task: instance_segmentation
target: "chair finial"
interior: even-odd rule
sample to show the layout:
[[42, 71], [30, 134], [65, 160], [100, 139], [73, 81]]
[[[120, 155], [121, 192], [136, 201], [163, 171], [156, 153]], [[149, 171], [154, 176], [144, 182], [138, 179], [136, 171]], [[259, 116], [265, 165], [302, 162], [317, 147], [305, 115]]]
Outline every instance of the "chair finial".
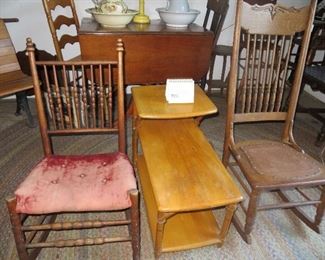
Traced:
[[117, 49], [115, 50], [120, 51], [122, 51], [123, 53], [124, 49], [124, 46], [123, 42], [121, 38], [120, 37], [117, 41]]
[[29, 36], [26, 40], [26, 48], [28, 52], [34, 52], [35, 50], [34, 44], [31, 38]]

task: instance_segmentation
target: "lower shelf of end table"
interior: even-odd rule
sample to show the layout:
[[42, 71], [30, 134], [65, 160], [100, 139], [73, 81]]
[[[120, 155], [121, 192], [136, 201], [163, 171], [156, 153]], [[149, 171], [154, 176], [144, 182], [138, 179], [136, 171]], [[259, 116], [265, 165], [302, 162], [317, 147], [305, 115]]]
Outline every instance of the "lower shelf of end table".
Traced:
[[[202, 210], [204, 211], [184, 212], [178, 213], [168, 219], [165, 225], [161, 252], [175, 251], [200, 247], [219, 243], [222, 241], [218, 238], [219, 228], [213, 214], [212, 210]], [[154, 244], [155, 244], [158, 211], [151, 185], [150, 179], [146, 165], [145, 160], [143, 156], [139, 156], [137, 164], [139, 174], [141, 183], [142, 191], [146, 206], [149, 224]]]

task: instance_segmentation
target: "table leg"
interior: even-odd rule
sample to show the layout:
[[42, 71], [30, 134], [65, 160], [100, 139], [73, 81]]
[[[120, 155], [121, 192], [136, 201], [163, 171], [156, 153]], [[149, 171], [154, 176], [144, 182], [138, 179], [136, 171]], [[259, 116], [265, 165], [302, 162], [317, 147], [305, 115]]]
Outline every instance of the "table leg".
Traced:
[[134, 167], [137, 167], [138, 149], [138, 135], [137, 131], [138, 123], [139, 117], [138, 119], [136, 108], [133, 103], [132, 113], [133, 111], [132, 122], [132, 159]]
[[164, 232], [164, 227], [168, 218], [176, 214], [174, 213], [168, 213], [158, 212], [156, 228], [155, 248], [155, 258], [158, 259], [162, 251], [162, 243]]

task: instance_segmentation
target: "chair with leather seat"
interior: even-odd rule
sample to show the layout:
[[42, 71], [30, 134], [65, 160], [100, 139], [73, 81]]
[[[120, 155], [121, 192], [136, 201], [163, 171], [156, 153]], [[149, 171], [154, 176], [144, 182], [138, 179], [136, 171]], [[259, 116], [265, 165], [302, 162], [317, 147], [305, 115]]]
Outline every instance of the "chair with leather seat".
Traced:
[[[253, 6], [239, 0], [237, 6], [234, 36], [234, 45], [227, 96], [227, 112], [223, 156], [223, 162], [237, 178], [248, 195], [248, 202], [240, 205], [245, 219], [240, 218], [241, 214], [237, 211], [233, 219], [233, 223], [240, 234], [247, 243], [251, 243], [251, 236], [258, 211], [276, 209], [290, 208], [295, 215], [316, 232], [320, 232], [319, 226], [323, 218], [325, 206], [325, 170], [322, 164], [304, 152], [294, 140], [293, 131], [294, 119], [313, 22], [315, 7], [315, 1], [300, 9], [288, 8], [277, 5], [270, 4], [262, 6]], [[288, 74], [291, 45], [297, 32], [303, 32], [301, 50], [295, 72], [287, 110], [283, 111], [282, 107], [285, 97], [285, 84]], [[283, 126], [277, 139], [263, 137], [253, 138], [259, 136], [258, 127], [269, 122]], [[243, 140], [241, 133], [247, 125], [253, 129], [249, 138]], [[261, 198], [263, 194], [274, 194], [276, 198], [273, 203], [266, 202]], [[315, 205], [316, 212], [314, 218], [310, 216], [299, 207], [309, 207], [313, 211]], [[315, 198], [305, 193], [307, 188], [320, 195]]]
[[[212, 85], [216, 85], [217, 88], [220, 88], [221, 93], [222, 93], [227, 84], [227, 78], [226, 74], [227, 60], [231, 55], [232, 51], [232, 46], [218, 44], [218, 42], [224, 23], [229, 7], [229, 0], [208, 0], [206, 8], [206, 12], [203, 24], [203, 27], [214, 32], [214, 47], [211, 55], [209, 69], [209, 74], [207, 82], [207, 93], [211, 94], [213, 87]], [[213, 80], [213, 75], [216, 58], [216, 56], [223, 56], [223, 63], [221, 72], [221, 76], [220, 80]]]
[[[67, 44], [75, 45], [73, 44], [79, 44], [78, 30], [80, 26], [75, 6], [74, 0], [43, 0], [43, 6], [45, 11], [51, 34], [57, 57], [57, 59], [61, 61], [65, 60], [64, 58], [63, 51]], [[71, 59], [76, 60], [80, 60], [81, 56], [79, 55]], [[60, 7], [65, 9], [61, 12], [59, 12]], [[67, 26], [68, 30], [64, 27]]]
[[[44, 158], [40, 160], [14, 192], [13, 197], [6, 199], [19, 259], [35, 259], [43, 247], [65, 247], [99, 245], [107, 243], [124, 242], [131, 242], [133, 253], [133, 259], [139, 259], [140, 255], [139, 216], [139, 195], [133, 168], [126, 154], [126, 135], [125, 128], [123, 58], [124, 48], [121, 39], [117, 44], [117, 60], [104, 62], [89, 61], [85, 62], [67, 61], [35, 61], [33, 42], [28, 38], [27, 49], [33, 78], [36, 104], [44, 153]], [[110, 153], [79, 155], [60, 155], [55, 152], [51, 144], [58, 140], [57, 136], [83, 134], [117, 135], [117, 147], [108, 147]], [[88, 233], [90, 237], [72, 238], [64, 231], [90, 229]], [[37, 67], [41, 67], [45, 75], [45, 86], [41, 88]], [[127, 235], [124, 229], [115, 237], [116, 230], [110, 234], [112, 226], [123, 226], [128, 228]], [[70, 221], [69, 213], [77, 214], [80, 220]], [[72, 84], [68, 84], [67, 71], [71, 71]], [[39, 220], [41, 222], [29, 221], [30, 218]], [[49, 231], [53, 235], [48, 242]], [[58, 74], [62, 80], [58, 84]], [[99, 213], [108, 213], [104, 215]]]

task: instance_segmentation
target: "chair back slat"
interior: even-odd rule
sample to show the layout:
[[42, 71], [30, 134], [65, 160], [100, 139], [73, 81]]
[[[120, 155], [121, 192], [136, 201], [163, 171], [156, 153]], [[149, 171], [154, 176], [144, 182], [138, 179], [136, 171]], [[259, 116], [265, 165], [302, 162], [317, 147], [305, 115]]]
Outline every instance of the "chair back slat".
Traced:
[[7, 29], [3, 20], [1, 18], [0, 21], [0, 74], [3, 74], [9, 72], [17, 71], [21, 70], [18, 60], [16, 56], [16, 52], [14, 47]]
[[64, 49], [67, 44], [70, 44], [79, 43], [79, 37], [76, 35], [70, 35], [64, 34], [66, 35], [62, 35], [58, 41], [58, 45], [62, 51], [62, 49]]
[[52, 10], [54, 10], [58, 7], [56, 6], [60, 6], [64, 8], [65, 7], [70, 6], [70, 1], [64, 0], [46, 0], [47, 3], [46, 3], [49, 9]]
[[[85, 62], [79, 61], [35, 61], [34, 50], [29, 41], [28, 46], [28, 54], [29, 54], [35, 88], [35, 95], [39, 118], [40, 126], [45, 136], [44, 142], [47, 143], [51, 135], [74, 134], [99, 133], [114, 133], [119, 135], [120, 145], [120, 151], [125, 151], [124, 85], [123, 72], [123, 67], [119, 68], [119, 63], [122, 63], [124, 48], [120, 49], [121, 41], [118, 41], [118, 61], [102, 61], [104, 62], [90, 61]], [[45, 79], [41, 87], [37, 70], [43, 72]], [[115, 76], [119, 77], [119, 80], [114, 79]], [[112, 82], [118, 82], [116, 86]]]
[[73, 17], [69, 17], [61, 15], [60, 15], [58, 16], [57, 16], [53, 22], [54, 27], [58, 30], [62, 27], [60, 26], [66, 25], [68, 27], [72, 25], [75, 25], [75, 19]]

